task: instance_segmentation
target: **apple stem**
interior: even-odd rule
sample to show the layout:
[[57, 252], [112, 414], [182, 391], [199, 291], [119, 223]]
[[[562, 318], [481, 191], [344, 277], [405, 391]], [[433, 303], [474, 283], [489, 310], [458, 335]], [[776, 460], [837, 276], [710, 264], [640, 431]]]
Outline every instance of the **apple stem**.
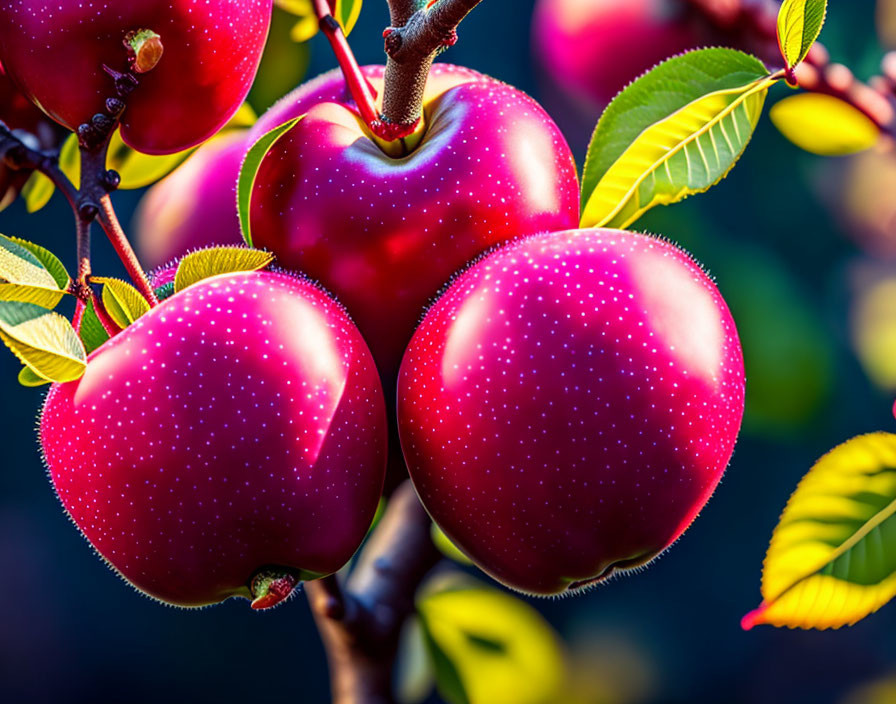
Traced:
[[92, 304], [97, 317], [107, 334], [112, 338], [122, 330], [112, 319], [101, 300], [93, 289], [88, 286], [89, 299]]
[[[867, 84], [860, 81], [842, 64], [832, 63], [825, 47], [816, 41], [805, 61], [793, 69], [787, 69], [786, 79], [789, 84], [807, 91], [829, 95], [850, 104], [877, 125], [881, 133], [892, 140], [896, 139], [896, 52], [889, 53], [882, 62], [882, 75], [872, 78]], [[771, 67], [783, 67], [784, 61], [779, 50], [777, 38], [777, 15], [780, 4], [766, 0], [683, 0], [689, 8], [694, 19], [709, 25], [717, 37], [716, 43], [736, 46], [753, 53]]]
[[403, 625], [414, 612], [414, 598], [419, 585], [441, 558], [430, 537], [430, 519], [421, 505], [410, 482], [406, 481], [393, 494], [386, 511], [358, 558], [355, 567], [343, 586], [336, 575], [305, 583], [305, 591], [327, 653], [330, 670], [332, 700], [334, 704], [390, 704], [394, 701], [391, 690], [392, 675]]
[[391, 25], [384, 33], [385, 52], [388, 58], [385, 72], [382, 117], [383, 121], [408, 134], [414, 131], [423, 116], [423, 100], [426, 82], [433, 61], [440, 52], [457, 42], [457, 26], [481, 0], [442, 0], [427, 3], [421, 7], [409, 0], [389, 0]]
[[327, 38], [335, 55], [343, 74], [350, 92], [358, 108], [362, 118], [370, 130], [376, 134], [380, 128], [381, 122], [376, 106], [376, 94], [364, 75], [349, 45], [340, 25], [332, 15], [327, 0], [314, 0], [314, 7], [319, 23], [320, 30]]

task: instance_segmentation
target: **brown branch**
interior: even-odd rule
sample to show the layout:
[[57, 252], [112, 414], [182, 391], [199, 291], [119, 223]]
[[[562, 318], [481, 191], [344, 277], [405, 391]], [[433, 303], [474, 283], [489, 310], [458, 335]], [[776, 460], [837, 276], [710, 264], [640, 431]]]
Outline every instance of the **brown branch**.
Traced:
[[439, 51], [454, 44], [457, 40], [456, 27], [481, 0], [439, 0], [427, 8], [416, 10], [403, 21], [413, 3], [402, 0], [389, 0], [393, 25], [385, 31], [385, 50], [388, 57], [384, 80], [383, 119], [386, 123], [413, 128], [421, 118], [425, 85], [432, 63]]
[[[896, 138], [896, 58], [891, 54], [886, 57], [882, 65], [883, 75], [874, 77], [866, 84], [857, 79], [847, 67], [830, 61], [829, 53], [822, 44], [816, 42], [805, 61], [796, 68], [796, 78], [800, 87], [807, 91], [831, 95], [853, 106], [869, 118], [891, 142]], [[686, 0], [693, 12], [722, 34], [730, 44], [754, 53], [771, 68], [783, 67], [784, 62], [778, 47], [776, 35], [778, 3], [767, 0]]]
[[422, 507], [411, 484], [408, 480], [396, 490], [383, 517], [362, 552], [344, 587], [335, 576], [307, 583], [305, 587], [310, 606], [326, 649], [330, 671], [333, 704], [391, 704], [393, 698], [391, 689], [392, 677], [402, 626], [414, 610], [415, 593], [426, 574], [438, 563], [440, 556], [430, 538], [430, 519]]

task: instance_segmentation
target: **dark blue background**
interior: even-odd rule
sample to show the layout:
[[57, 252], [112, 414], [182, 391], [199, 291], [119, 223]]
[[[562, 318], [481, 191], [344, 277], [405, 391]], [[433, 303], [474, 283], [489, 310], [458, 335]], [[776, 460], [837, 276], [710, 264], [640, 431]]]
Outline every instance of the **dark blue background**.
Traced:
[[[831, 632], [794, 632], [763, 627], [745, 634], [737, 625], [741, 616], [759, 602], [759, 579], [765, 548], [779, 513], [800, 477], [823, 452], [854, 434], [893, 427], [889, 397], [872, 388], [848, 346], [847, 266], [861, 255], [836, 226], [811, 184], [827, 176], [828, 161], [804, 154], [784, 141], [764, 118], [752, 145], [731, 176], [711, 193], [651, 215], [642, 226], [683, 243], [728, 285], [717, 269], [746, 242], [757, 249], [756, 277], [762, 277], [765, 260], [780, 270], [819, 323], [823, 341], [834, 361], [831, 393], [820, 413], [806, 426], [774, 433], [744, 432], [726, 477], [696, 523], [670, 552], [644, 572], [619, 579], [578, 598], [536, 603], [573, 646], [588, 639], [635, 651], [650, 672], [646, 702], [839, 703], [848, 690], [896, 669], [896, 612], [890, 606], [852, 628]], [[268, 614], [252, 613], [241, 600], [197, 612], [168, 608], [143, 597], [111, 573], [65, 517], [46, 478], [37, 447], [35, 425], [42, 394], [16, 385], [16, 361], [6, 353], [0, 356], [0, 668], [0, 702], [165, 702], [327, 701], [324, 654], [303, 599]], [[529, 49], [530, 0], [487, 0], [462, 25], [459, 44], [442, 58], [470, 66], [539, 95]], [[869, 72], [880, 55], [873, 43], [872, 2], [833, 3], [824, 38], [837, 56]], [[0, 231], [44, 244], [63, 256], [73, 254], [71, 214], [58, 195], [44, 212], [27, 217], [19, 204], [0, 215]], [[381, 30], [388, 22], [383, 0], [369, 0], [351, 40], [362, 63], [381, 61]], [[314, 39], [309, 76], [334, 66], [325, 42]], [[107, 245], [97, 237], [95, 271], [120, 271]], [[114, 195], [123, 222], [127, 223], [140, 193]]]

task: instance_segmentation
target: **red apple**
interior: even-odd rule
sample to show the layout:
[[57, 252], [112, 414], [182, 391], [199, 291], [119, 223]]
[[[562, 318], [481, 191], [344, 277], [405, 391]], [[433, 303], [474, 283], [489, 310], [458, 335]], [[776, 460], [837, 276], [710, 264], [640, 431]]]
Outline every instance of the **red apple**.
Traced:
[[199, 147], [184, 163], [158, 183], [151, 187], [141, 201], [133, 221], [133, 230], [141, 255], [141, 261], [148, 267], [160, 266], [193, 250], [216, 244], [230, 245], [243, 243], [236, 204], [236, 185], [240, 169], [246, 150], [246, 132], [235, 131], [220, 135]]
[[72, 131], [103, 110], [105, 97], [113, 95], [113, 82], [104, 72], [103, 65], [119, 70], [126, 67], [128, 52], [122, 42], [130, 31], [151, 30], [160, 36], [165, 52], [155, 68], [140, 76], [140, 84], [130, 97], [122, 121], [122, 138], [138, 151], [155, 154], [180, 151], [204, 141], [222, 127], [242, 103], [254, 79], [266, 39], [273, 0], [87, 0], [0, 0], [0, 60], [21, 91], [54, 119]]
[[[369, 350], [341, 307], [309, 281], [282, 273], [254, 272], [217, 276], [190, 287], [161, 303], [89, 356], [86, 374], [78, 381], [51, 387], [41, 418], [40, 436], [51, 479], [68, 514], [100, 555], [132, 585], [157, 599], [183, 606], [199, 606], [250, 593], [252, 579], [271, 572], [299, 579], [333, 573], [347, 562], [366, 535], [379, 500], [385, 472], [386, 420], [381, 386]], [[260, 594], [264, 606], [276, 599]]]
[[[261, 163], [252, 199], [251, 226], [255, 245], [274, 252], [282, 266], [303, 272], [318, 280], [344, 303], [367, 340], [388, 389], [393, 385], [401, 355], [425, 306], [455, 271], [490, 247], [517, 236], [574, 227], [579, 215], [578, 183], [573, 159], [566, 143], [553, 121], [532, 99], [508, 85], [465, 69], [439, 63], [432, 71], [425, 98], [427, 131], [417, 149], [403, 158], [388, 157], [368, 136], [338, 74], [329, 74], [280, 102], [254, 129], [257, 134], [302, 113], [305, 117], [277, 142]], [[364, 69], [375, 90], [382, 92], [382, 66]]]
[[713, 492], [732, 454], [744, 407], [744, 373], [741, 349], [731, 316], [715, 285], [688, 255], [671, 244], [643, 235], [611, 230], [585, 230], [534, 236], [498, 249], [460, 276], [425, 316], [403, 359], [399, 381], [398, 418], [402, 449], [422, 503], [447, 536], [482, 569], [507, 586], [535, 595], [569, 592], [652, 560], [683, 533]]

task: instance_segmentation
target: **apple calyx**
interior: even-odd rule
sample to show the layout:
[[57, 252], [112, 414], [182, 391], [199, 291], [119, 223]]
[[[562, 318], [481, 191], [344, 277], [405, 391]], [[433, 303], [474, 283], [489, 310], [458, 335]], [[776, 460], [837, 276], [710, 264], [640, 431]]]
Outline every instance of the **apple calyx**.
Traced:
[[141, 29], [127, 33], [123, 42], [128, 49], [131, 66], [134, 71], [141, 74], [152, 70], [158, 63], [164, 52], [164, 48], [160, 35], [149, 29]]
[[249, 586], [251, 597], [251, 609], [256, 610], [264, 610], [280, 604], [291, 596], [301, 581], [300, 576], [293, 571], [282, 568], [269, 568], [258, 571], [250, 581]]
[[370, 126], [371, 136], [379, 148], [388, 156], [394, 158], [402, 158], [413, 152], [420, 143], [426, 131], [426, 123], [422, 117], [410, 124], [399, 124], [388, 122], [382, 119]]

